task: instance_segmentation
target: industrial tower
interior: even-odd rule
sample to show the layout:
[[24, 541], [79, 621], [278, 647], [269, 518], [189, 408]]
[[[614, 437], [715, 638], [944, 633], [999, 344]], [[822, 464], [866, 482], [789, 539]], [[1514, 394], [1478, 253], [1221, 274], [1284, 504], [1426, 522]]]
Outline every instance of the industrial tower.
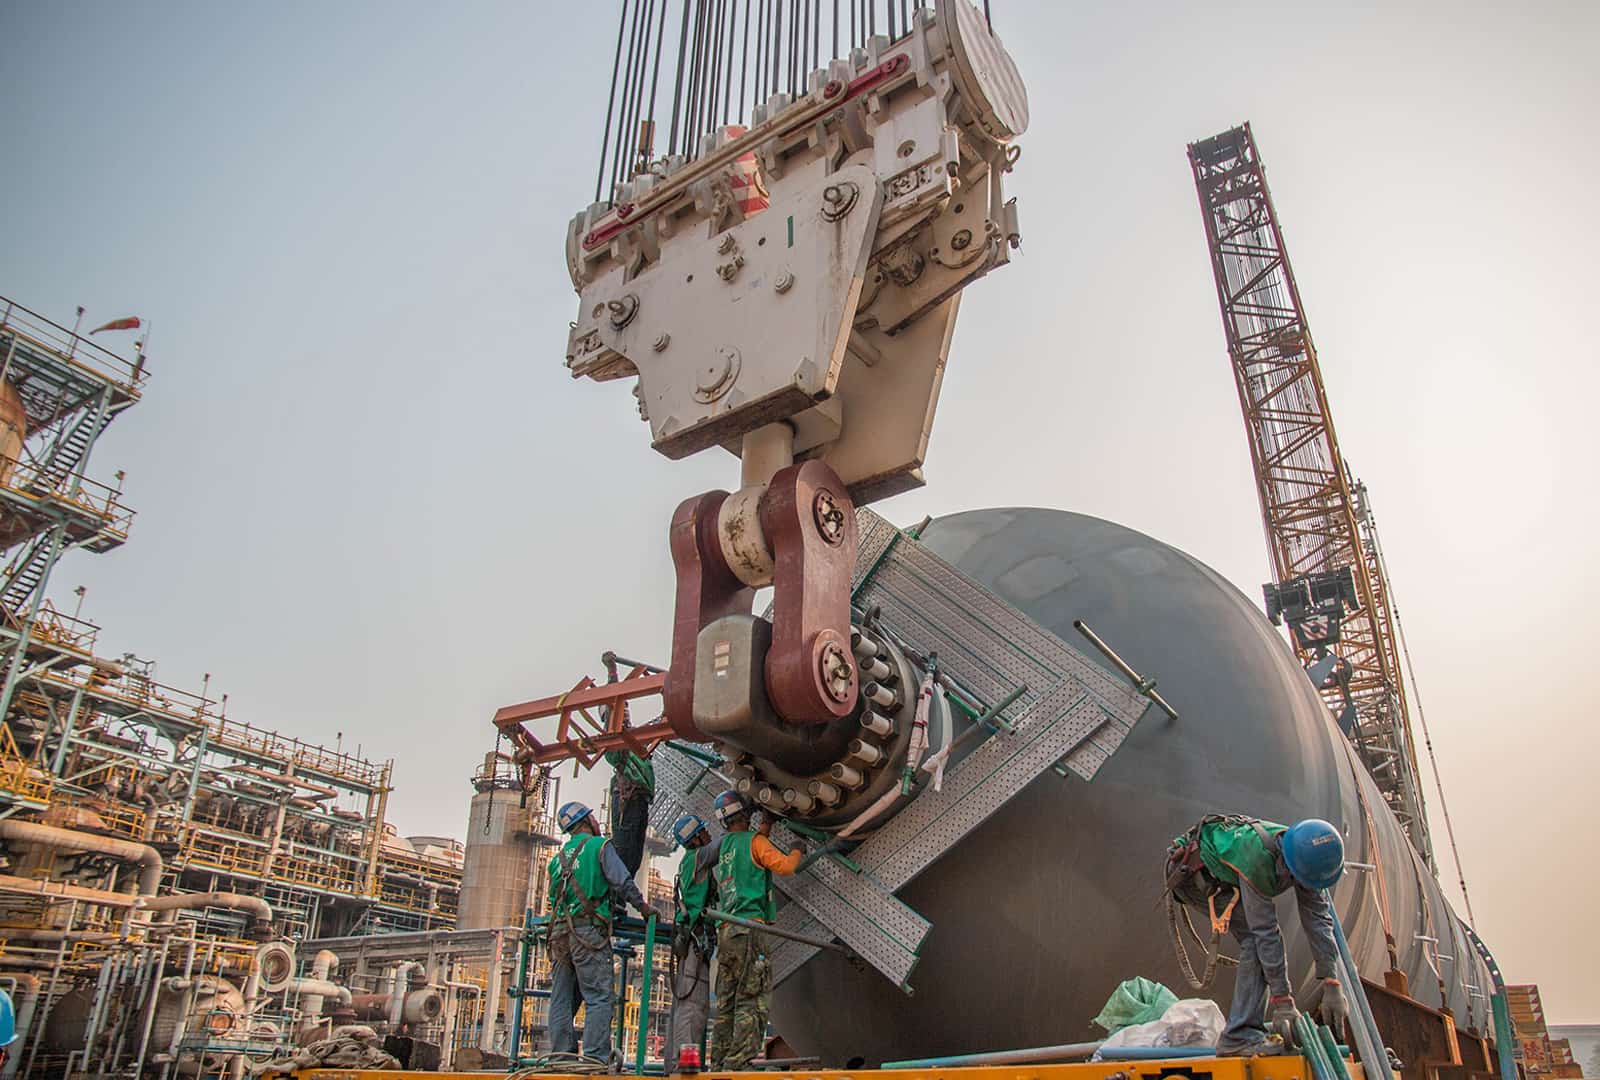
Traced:
[[1246, 425], [1273, 575], [1265, 590], [1269, 617], [1288, 622], [1294, 646], [1425, 863], [1435, 866], [1415, 755], [1397, 645], [1395, 621], [1363, 485], [1353, 480], [1340, 450], [1309, 326], [1249, 124], [1189, 145], [1188, 152], [1200, 201], [1230, 358]]

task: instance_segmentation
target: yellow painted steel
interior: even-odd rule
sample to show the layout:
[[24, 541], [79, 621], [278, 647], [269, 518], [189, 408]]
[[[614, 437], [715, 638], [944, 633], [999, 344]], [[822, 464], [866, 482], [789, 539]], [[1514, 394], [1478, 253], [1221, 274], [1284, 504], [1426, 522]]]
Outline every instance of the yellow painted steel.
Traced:
[[[1253, 1058], [1178, 1058], [1112, 1062], [981, 1066], [895, 1070], [780, 1070], [723, 1072], [707, 1070], [695, 1075], [705, 1080], [1166, 1080], [1170, 1077], [1180, 1080], [1312, 1080], [1310, 1061], [1299, 1056]], [[290, 1074], [302, 1080], [483, 1080], [485, 1073], [309, 1069]], [[634, 1074], [573, 1074], [524, 1070], [507, 1076], [559, 1080], [629, 1080]], [[1351, 1080], [1366, 1080], [1359, 1063], [1346, 1061]]]

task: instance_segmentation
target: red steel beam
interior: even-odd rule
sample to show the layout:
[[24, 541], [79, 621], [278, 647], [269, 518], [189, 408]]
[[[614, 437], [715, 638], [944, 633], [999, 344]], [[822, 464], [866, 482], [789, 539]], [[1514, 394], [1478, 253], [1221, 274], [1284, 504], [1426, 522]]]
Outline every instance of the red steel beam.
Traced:
[[[546, 765], [574, 759], [587, 768], [595, 764], [607, 751], [626, 750], [646, 756], [657, 742], [673, 737], [674, 731], [661, 719], [635, 728], [629, 724], [628, 701], [661, 694], [667, 674], [636, 665], [623, 679], [601, 684], [586, 676], [566, 693], [502, 707], [494, 716], [495, 727], [519, 747], [518, 760], [527, 766]], [[554, 740], [543, 742], [524, 724], [549, 717], [558, 717]], [[605, 710], [598, 717], [590, 712], [593, 708]]]

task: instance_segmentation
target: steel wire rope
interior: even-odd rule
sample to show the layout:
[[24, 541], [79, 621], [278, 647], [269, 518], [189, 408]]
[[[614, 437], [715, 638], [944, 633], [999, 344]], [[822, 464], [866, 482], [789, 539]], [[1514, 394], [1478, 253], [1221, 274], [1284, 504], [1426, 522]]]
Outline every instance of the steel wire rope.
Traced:
[[812, 45], [811, 62], [808, 66], [808, 74], [816, 70], [821, 64], [821, 29], [822, 5], [821, 0], [811, 0]]
[[639, 121], [646, 70], [649, 62], [649, 23], [653, 15], [655, 0], [645, 0], [640, 25], [641, 30], [637, 61], [634, 66], [630, 102], [625, 102], [627, 122], [626, 127], [620, 127], [617, 148], [620, 165], [619, 182], [629, 182], [634, 174], [639, 151]]
[[788, 73], [787, 92], [792, 99], [796, 93], [796, 74], [798, 66], [798, 50], [800, 14], [800, 0], [791, 0], [790, 9], [790, 29], [787, 52], [788, 64]]
[[811, 13], [811, 0], [799, 0], [798, 21], [796, 26], [797, 44], [795, 97], [805, 96], [806, 74], [809, 67]]
[[660, 69], [664, 43], [664, 31], [670, 0], [662, 0], [652, 72], [649, 96], [650, 107], [648, 120], [649, 128], [649, 144], [645, 156], [652, 159], [655, 152], [657, 133], [658, 86]]
[[728, 41], [721, 125], [725, 128], [730, 122], [733, 82], [734, 63], [737, 54], [736, 49], [738, 18], [738, 0], [728, 0]]
[[678, 154], [679, 111], [681, 103], [687, 54], [690, 10], [690, 0], [683, 0], [683, 15], [680, 28], [678, 44], [678, 58], [676, 68], [667, 152], [669, 156]]
[[685, 101], [683, 154], [689, 161], [698, 156], [698, 140], [697, 119], [699, 108], [698, 102], [703, 89], [704, 73], [703, 68], [706, 7], [708, 0], [695, 0], [695, 26], [691, 49], [689, 90]]
[[746, 110], [746, 98], [748, 87], [748, 74], [750, 55], [750, 29], [752, 0], [745, 0], [742, 55], [741, 56], [739, 81], [740, 91], [738, 117], [739, 123], [746, 123], [749, 115]]
[[755, 0], [757, 17], [754, 51], [755, 60], [753, 67], [751, 87], [752, 111], [765, 102], [764, 86], [766, 50], [766, 39], [769, 27], [768, 0]]
[[645, 10], [646, 0], [634, 0], [634, 23], [627, 39], [627, 64], [622, 69], [622, 93], [616, 128], [616, 143], [611, 150], [611, 187], [615, 188], [626, 177], [629, 154], [628, 148], [634, 141], [632, 111], [634, 100], [634, 84], [638, 78], [638, 26]]
[[722, 13], [725, 0], [707, 0], [707, 30], [705, 40], [706, 58], [704, 64], [705, 78], [703, 82], [703, 94], [700, 102], [695, 124], [698, 135], [702, 137], [712, 128], [720, 73]]
[[613, 148], [611, 179], [613, 190], [622, 181], [625, 162], [629, 156], [625, 148], [632, 140], [629, 129], [632, 121], [630, 112], [631, 94], [638, 61], [639, 32], [643, 14], [645, 0], [635, 0], [633, 24], [629, 34], [628, 57], [624, 76], [620, 114], [618, 120], [617, 138]]
[[607, 156], [622, 48], [622, 43], [627, 22], [627, 12], [628, 0], [623, 0], [610, 87], [608, 98], [608, 106], [596, 182], [594, 201], [599, 203], [603, 186]]
[[781, 62], [783, 0], [773, 0], [772, 60], [770, 73], [772, 89], [768, 96], [778, 93], [782, 85]]
[[1470, 926], [1475, 929], [1476, 921], [1471, 904], [1451, 818], [1427, 723], [1398, 605], [1393, 589], [1375, 519], [1369, 507], [1367, 513], [1370, 525], [1369, 530], [1377, 563], [1384, 581], [1400, 647], [1411, 689], [1411, 695], [1423, 733], [1425, 746], [1431, 770], [1433, 774], [1452, 855]]

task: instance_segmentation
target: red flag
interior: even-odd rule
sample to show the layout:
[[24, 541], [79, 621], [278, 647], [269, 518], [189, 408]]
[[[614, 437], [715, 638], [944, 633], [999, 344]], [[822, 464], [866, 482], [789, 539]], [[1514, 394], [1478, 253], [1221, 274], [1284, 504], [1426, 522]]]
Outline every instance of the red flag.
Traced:
[[102, 331], [138, 329], [142, 324], [138, 317], [125, 317], [119, 319], [115, 319], [95, 329], [90, 331], [91, 336]]

